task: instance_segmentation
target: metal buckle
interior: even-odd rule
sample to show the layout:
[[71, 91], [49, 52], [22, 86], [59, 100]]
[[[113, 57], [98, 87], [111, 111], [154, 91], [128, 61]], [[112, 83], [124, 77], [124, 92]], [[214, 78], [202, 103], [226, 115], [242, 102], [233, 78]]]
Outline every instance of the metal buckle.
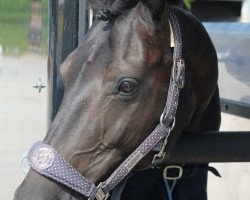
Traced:
[[174, 60], [172, 71], [172, 75], [173, 81], [175, 85], [178, 89], [180, 89], [184, 88], [185, 84], [185, 74], [184, 72], [184, 76], [182, 80], [178, 79], [181, 77], [176, 77], [177, 73], [177, 69], [178, 70], [178, 74], [182, 73], [181, 72], [181, 70], [185, 70], [185, 61], [183, 59], [179, 58], [179, 59]]
[[[164, 169], [163, 173], [163, 177], [167, 180], [179, 180], [183, 175], [183, 168], [179, 166], [168, 166]], [[172, 169], [178, 170], [178, 175], [174, 177], [173, 176], [169, 176], [168, 173], [168, 172], [171, 168]]]
[[[103, 189], [104, 185], [105, 187], [105, 182], [104, 184], [103, 182], [99, 184], [97, 188], [98, 189], [95, 195], [95, 199], [98, 200], [107, 200], [109, 198], [110, 194], [105, 192]], [[88, 200], [92, 200], [90, 197]]]

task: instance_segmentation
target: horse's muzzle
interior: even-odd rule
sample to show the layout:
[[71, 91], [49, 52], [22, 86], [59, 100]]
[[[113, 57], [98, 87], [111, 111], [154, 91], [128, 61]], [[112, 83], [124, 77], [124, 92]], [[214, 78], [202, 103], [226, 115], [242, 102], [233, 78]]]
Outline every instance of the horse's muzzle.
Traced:
[[74, 192], [65, 187], [46, 178], [36, 173], [32, 170], [31, 170], [23, 182], [17, 189], [15, 193], [14, 198], [13, 200], [85, 200], [85, 197], [82, 197], [82, 195], [74, 193]]
[[[43, 187], [39, 187], [41, 188], [31, 186], [27, 187], [22, 187], [22, 184], [16, 191], [15, 193], [14, 200], [54, 200], [58, 200], [60, 199], [54, 196], [56, 195], [53, 195], [53, 191], [48, 190]], [[66, 199], [69, 200], [70, 200], [70, 198]]]
[[75, 197], [68, 193], [62, 192], [59, 194], [55, 194], [53, 191], [47, 190], [43, 187], [44, 188], [25, 189], [20, 187], [16, 190], [15, 195], [13, 200], [85, 200], [85, 198], [77, 197]]

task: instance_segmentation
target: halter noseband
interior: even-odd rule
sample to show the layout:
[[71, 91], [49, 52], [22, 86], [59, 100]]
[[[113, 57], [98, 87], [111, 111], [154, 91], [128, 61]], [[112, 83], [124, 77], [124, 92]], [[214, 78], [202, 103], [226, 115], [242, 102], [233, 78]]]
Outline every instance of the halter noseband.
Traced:
[[168, 138], [175, 125], [175, 117], [178, 105], [180, 89], [184, 88], [185, 76], [185, 64], [182, 58], [182, 39], [180, 27], [178, 20], [172, 9], [170, 9], [169, 19], [173, 30], [174, 40], [174, 44], [173, 65], [166, 104], [161, 117], [160, 124], [155, 129], [135, 151], [119, 166], [105, 182], [101, 183], [97, 186], [78, 172], [60, 155], [51, 147], [43, 142], [36, 142], [31, 149], [28, 156], [28, 162], [32, 169], [43, 176], [50, 178], [74, 190], [87, 197], [91, 200], [95, 199], [100, 200], [106, 200], [109, 196], [109, 192], [113, 190], [131, 171], [150, 151], [158, 149], [159, 152], [155, 155], [151, 166], [155, 166], [163, 162], [166, 152], [164, 151], [168, 141]]

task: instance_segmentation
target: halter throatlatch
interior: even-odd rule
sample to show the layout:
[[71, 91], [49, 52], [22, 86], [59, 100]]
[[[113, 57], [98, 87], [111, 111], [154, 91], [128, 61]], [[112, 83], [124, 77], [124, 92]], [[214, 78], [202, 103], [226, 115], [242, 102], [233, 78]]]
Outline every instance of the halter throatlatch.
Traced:
[[163, 162], [166, 154], [165, 150], [168, 140], [168, 138], [175, 125], [175, 117], [178, 105], [180, 89], [184, 88], [185, 76], [185, 64], [182, 58], [182, 39], [181, 32], [178, 20], [172, 9], [170, 9], [169, 20], [173, 29], [174, 39], [175, 47], [174, 45], [173, 64], [172, 73], [170, 79], [167, 101], [161, 117], [160, 123], [155, 129], [135, 151], [119, 166], [105, 182], [101, 183], [97, 186], [78, 172], [59, 154], [51, 147], [43, 142], [36, 142], [31, 149], [28, 156], [28, 162], [32, 169], [38, 173], [54, 180], [89, 198], [89, 200], [106, 200], [110, 196], [109, 192], [113, 190], [134, 168], [149, 152], [160, 146], [159, 151], [155, 156], [152, 163], [154, 166]]

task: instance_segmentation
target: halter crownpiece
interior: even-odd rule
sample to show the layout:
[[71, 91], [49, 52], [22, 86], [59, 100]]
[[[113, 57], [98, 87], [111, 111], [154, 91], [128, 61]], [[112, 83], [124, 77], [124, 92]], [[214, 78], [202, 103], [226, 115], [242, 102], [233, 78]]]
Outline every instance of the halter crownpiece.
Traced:
[[172, 9], [170, 9], [169, 18], [173, 32], [174, 40], [174, 44], [173, 65], [166, 104], [161, 117], [160, 124], [155, 129], [127, 159], [117, 168], [105, 182], [101, 183], [97, 186], [94, 183], [83, 176], [78, 172], [59, 154], [51, 147], [43, 142], [36, 142], [31, 149], [28, 156], [28, 162], [32, 169], [38, 173], [54, 180], [89, 198], [89, 200], [106, 200], [110, 196], [109, 192], [113, 190], [134, 168], [151, 150], [159, 149], [159, 153], [156, 154], [152, 163], [154, 165], [161, 164], [164, 160], [166, 154], [165, 150], [168, 140], [168, 138], [175, 125], [175, 117], [178, 105], [180, 89], [184, 88], [185, 78], [185, 64], [182, 58], [182, 39], [180, 27], [178, 20]]

